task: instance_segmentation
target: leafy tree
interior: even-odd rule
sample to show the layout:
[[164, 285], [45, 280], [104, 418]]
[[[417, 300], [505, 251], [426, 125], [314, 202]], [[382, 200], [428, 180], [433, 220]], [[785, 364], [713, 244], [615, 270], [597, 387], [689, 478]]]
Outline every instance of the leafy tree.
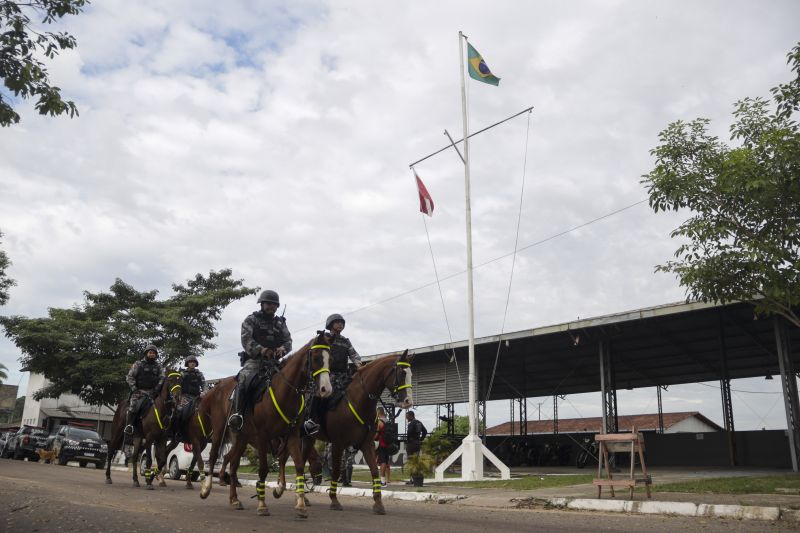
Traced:
[[[5, 251], [0, 248], [0, 306], [5, 305], [9, 300], [8, 290], [17, 283], [7, 276], [6, 269], [12, 265]], [[2, 239], [2, 233], [0, 230], [0, 239]]]
[[737, 146], [730, 146], [708, 133], [709, 120], [700, 118], [687, 123], [677, 120], [660, 133], [660, 145], [650, 152], [656, 158], [655, 168], [641, 180], [649, 191], [649, 203], [655, 212], [689, 209], [693, 215], [670, 234], [683, 242], [674, 254], [677, 260], [656, 267], [656, 271], [674, 272], [690, 297], [704, 301], [752, 301], [758, 313], [778, 313], [800, 328], [800, 319], [796, 311], [800, 301], [800, 131], [793, 117], [800, 107], [800, 42], [787, 56], [795, 78], [772, 89], [773, 111], [768, 99], [747, 97], [735, 104], [734, 122], [730, 128], [731, 141], [737, 141]]
[[11, 419], [12, 423], [16, 421], [21, 421], [23, 413], [26, 396], [21, 396], [16, 399], [15, 405]]
[[139, 292], [118, 278], [108, 292], [84, 293], [85, 302], [69, 309], [49, 308], [47, 318], [0, 317], [0, 323], [6, 328], [6, 334], [22, 352], [21, 362], [23, 370], [43, 374], [50, 385], [34, 393], [34, 398], [57, 397], [64, 393], [76, 394], [89, 404], [113, 405], [125, 396], [127, 388], [124, 378], [133, 362], [140, 357], [146, 345], [152, 343], [159, 347], [161, 362], [169, 366], [176, 365], [188, 355], [202, 356], [203, 351], [217, 347], [211, 341], [216, 334], [214, 323], [229, 304], [243, 297], [254, 294], [257, 289], [245, 287], [242, 281], [232, 279], [230, 269], [203, 276], [199, 274], [184, 285], [173, 285], [173, 296], [159, 301], [157, 291]]
[[8, 377], [7, 371], [7, 367], [4, 364], [0, 363], [0, 384], [1, 386]]
[[[83, 9], [88, 0], [28, 0], [22, 1], [0, 0], [0, 74], [6, 89], [16, 97], [25, 99], [36, 98], [35, 108], [40, 114], [54, 116], [67, 113], [72, 117], [79, 113], [73, 101], [62, 100], [59, 87], [50, 85], [49, 76], [44, 64], [39, 58], [43, 56], [52, 59], [60, 50], [73, 49], [76, 45], [76, 38], [65, 32], [45, 32], [34, 26], [31, 17], [41, 20], [42, 25], [55, 23], [67, 15], [78, 15]], [[11, 106], [9, 95], [0, 93], [0, 126], [8, 126], [19, 122], [20, 117]]]

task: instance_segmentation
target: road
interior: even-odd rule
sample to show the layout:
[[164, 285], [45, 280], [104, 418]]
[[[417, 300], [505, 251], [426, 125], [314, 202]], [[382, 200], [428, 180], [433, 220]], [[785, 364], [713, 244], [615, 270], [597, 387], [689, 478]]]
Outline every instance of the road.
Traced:
[[267, 517], [256, 516], [253, 486], [241, 488], [239, 494], [246, 507], [243, 511], [229, 510], [227, 503], [227, 489], [215, 486], [208, 500], [200, 500], [198, 490], [187, 491], [181, 482], [166, 481], [169, 486], [151, 491], [131, 486], [130, 473], [112, 471], [113, 485], [105, 485], [103, 471], [89, 468], [66, 467], [0, 459], [0, 531], [13, 532], [77, 531], [86, 532], [123, 531], [127, 533], [181, 531], [256, 531], [269, 528], [278, 531], [337, 531], [372, 532], [376, 531], [421, 532], [456, 531], [460, 533], [522, 531], [565, 531], [574, 532], [615, 531], [670, 532], [682, 530], [715, 532], [758, 531], [796, 531], [790, 523], [611, 514], [519, 509], [491, 509], [471, 506], [467, 499], [457, 504], [420, 503], [385, 500], [387, 515], [378, 517], [371, 512], [371, 498], [339, 497], [345, 511], [329, 511], [327, 494], [309, 494], [312, 504], [307, 520], [295, 519], [293, 494], [288, 493], [276, 501], [269, 491], [267, 501], [272, 515]]

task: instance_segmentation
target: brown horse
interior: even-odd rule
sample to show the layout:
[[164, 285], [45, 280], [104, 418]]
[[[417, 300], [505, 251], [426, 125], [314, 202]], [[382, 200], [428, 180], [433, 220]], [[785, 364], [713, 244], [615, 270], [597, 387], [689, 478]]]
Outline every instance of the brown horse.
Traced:
[[[154, 477], [158, 477], [160, 486], [166, 486], [163, 477], [163, 470], [166, 462], [165, 441], [166, 435], [165, 430], [169, 427], [172, 415], [180, 397], [181, 381], [181, 373], [168, 369], [166, 378], [157, 396], [147, 409], [144, 416], [139, 420], [135, 421], [135, 430], [133, 438], [133, 486], [139, 487], [138, 475], [140, 456], [143, 450], [146, 450], [146, 466], [145, 477], [147, 488], [153, 490], [152, 481]], [[122, 446], [125, 437], [124, 430], [128, 405], [128, 400], [124, 400], [118, 404], [112, 423], [112, 438], [109, 443], [106, 470], [106, 484], [112, 484], [110, 472], [111, 463], [116, 453]], [[157, 467], [151, 470], [152, 462], [150, 451], [150, 445], [155, 445]]]
[[[387, 389], [393, 398], [397, 407], [408, 409], [413, 406], [411, 387], [412, 375], [411, 366], [414, 356], [408, 356], [407, 350], [400, 355], [388, 355], [372, 361], [358, 368], [352, 380], [345, 390], [344, 397], [333, 409], [325, 413], [322, 426], [316, 438], [332, 443], [331, 466], [330, 508], [334, 510], [343, 510], [337, 498], [338, 481], [340, 474], [342, 453], [347, 446], [354, 446], [361, 450], [369, 467], [373, 481], [373, 511], [378, 514], [385, 514], [385, 509], [382, 503], [380, 482], [373, 439], [376, 429], [376, 410], [378, 401], [383, 390]], [[272, 492], [277, 499], [281, 496], [286, 486], [285, 475], [286, 453], [279, 457], [280, 467], [279, 487]], [[303, 437], [304, 462], [309, 456], [309, 451], [313, 449], [314, 438]]]
[[[332, 389], [329, 376], [330, 346], [331, 337], [324, 332], [320, 334], [284, 361], [273, 376], [267, 393], [257, 400], [240, 433], [231, 433], [231, 448], [228, 454], [230, 469], [230, 506], [235, 509], [243, 509], [236, 490], [238, 481], [237, 473], [241, 456], [247, 444], [252, 443], [258, 452], [259, 462], [259, 480], [256, 485], [259, 515], [270, 515], [265, 500], [265, 481], [269, 466], [267, 459], [271, 441], [299, 430], [298, 425], [305, 407], [305, 390], [310, 381], [315, 381], [315, 393], [321, 397], [329, 396]], [[212, 447], [209, 457], [209, 464], [215, 465], [223, 435], [226, 431], [229, 399], [236, 381], [226, 379], [215, 387], [214, 391], [222, 401], [223, 409], [216, 409], [224, 414], [208, 418], [212, 429]], [[303, 487], [301, 483], [297, 490], [297, 501], [295, 508], [298, 517], [307, 517]], [[289, 450], [296, 464], [303, 465], [299, 438], [292, 440]], [[201, 485], [201, 497], [206, 499], [212, 487], [212, 477], [207, 477]], [[304, 471], [301, 465], [296, 474], [304, 479]], [[199, 413], [202, 420], [205, 413]], [[201, 410], [206, 402], [201, 402]]]

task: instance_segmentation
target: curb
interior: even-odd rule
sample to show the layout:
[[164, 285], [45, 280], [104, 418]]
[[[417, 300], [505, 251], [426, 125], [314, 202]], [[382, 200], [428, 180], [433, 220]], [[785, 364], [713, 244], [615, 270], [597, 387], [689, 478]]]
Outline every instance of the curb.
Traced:
[[[466, 498], [466, 496], [457, 494], [445, 493], [416, 492], [406, 491], [393, 491], [383, 489], [381, 493], [383, 499], [391, 499], [407, 501], [430, 502], [445, 503]], [[372, 498], [373, 492], [371, 488], [366, 489], [347, 487], [338, 487], [337, 495]], [[330, 486], [318, 485], [311, 490], [306, 489], [306, 492], [313, 492], [325, 494], [329, 491]], [[240, 479], [239, 482], [244, 486], [255, 486], [256, 480], [246, 480]], [[287, 483], [285, 491], [294, 491], [295, 483]], [[274, 488], [278, 486], [277, 482], [269, 481], [265, 483], [267, 487]]]
[[[687, 502], [648, 501], [628, 501], [557, 497], [559, 498], [530, 498], [531, 503], [541, 504], [545, 506], [563, 509], [641, 514], [659, 514], [713, 518], [724, 518], [744, 520], [781, 520], [793, 522], [800, 522], [800, 511], [775, 507], [716, 504], [702, 504]], [[520, 504], [525, 500], [517, 500]]]

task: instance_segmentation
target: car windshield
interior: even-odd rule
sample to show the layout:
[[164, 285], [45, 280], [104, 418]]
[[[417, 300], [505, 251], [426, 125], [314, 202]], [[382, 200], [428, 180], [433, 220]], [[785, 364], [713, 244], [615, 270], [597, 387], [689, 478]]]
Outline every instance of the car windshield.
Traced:
[[100, 438], [97, 432], [91, 430], [75, 428], [70, 428], [67, 433], [68, 437], [80, 440], [87, 439], [99, 439]]
[[45, 437], [49, 435], [47, 431], [45, 430], [32, 430], [31, 435], [36, 436], [43, 436]]

